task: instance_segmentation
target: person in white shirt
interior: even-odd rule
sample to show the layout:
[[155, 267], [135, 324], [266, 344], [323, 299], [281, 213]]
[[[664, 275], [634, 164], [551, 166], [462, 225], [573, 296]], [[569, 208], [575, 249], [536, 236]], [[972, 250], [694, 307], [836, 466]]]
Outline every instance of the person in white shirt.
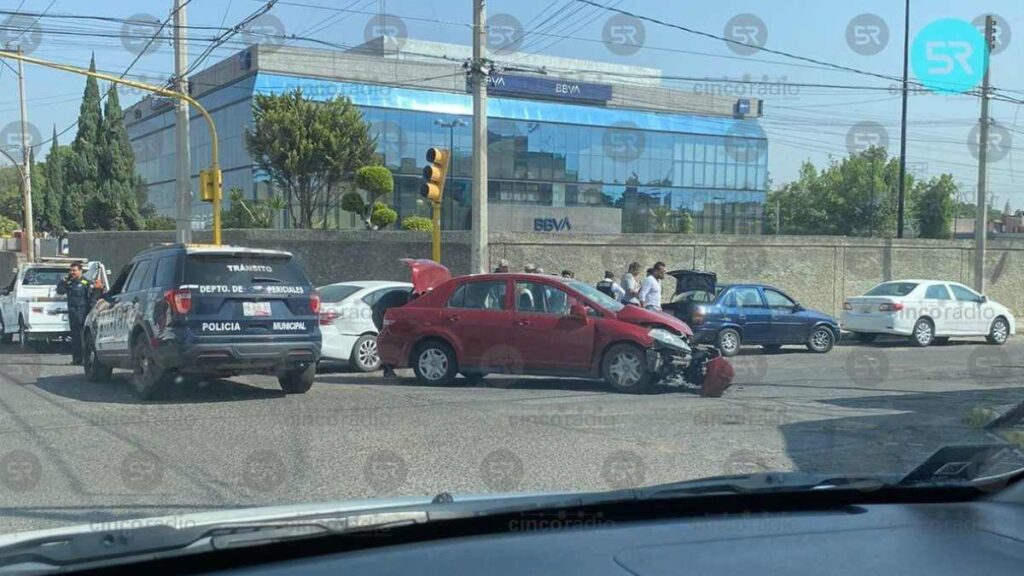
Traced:
[[661, 311], [662, 294], [661, 281], [664, 277], [666, 272], [666, 267], [665, 263], [658, 261], [651, 270], [651, 274], [646, 277], [642, 283], [638, 297], [641, 304], [645, 309], [657, 311]]
[[640, 286], [637, 276], [640, 271], [640, 264], [637, 262], [632, 262], [628, 267], [627, 273], [623, 277], [621, 283], [621, 287], [624, 293], [622, 300], [623, 303], [636, 305], [640, 304], [638, 297]]

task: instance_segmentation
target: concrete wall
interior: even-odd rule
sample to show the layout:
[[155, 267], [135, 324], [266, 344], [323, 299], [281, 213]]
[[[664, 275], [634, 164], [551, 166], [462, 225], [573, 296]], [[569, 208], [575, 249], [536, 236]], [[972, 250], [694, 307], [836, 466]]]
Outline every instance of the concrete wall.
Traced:
[[[972, 242], [964, 241], [852, 239], [838, 237], [630, 235], [615, 236], [582, 234], [505, 233], [491, 235], [489, 252], [492, 265], [500, 258], [507, 258], [516, 270], [529, 261], [553, 273], [569, 267], [583, 280], [596, 283], [607, 269], [621, 274], [632, 260], [646, 267], [661, 259], [671, 268], [695, 268], [716, 271], [721, 282], [758, 281], [779, 287], [809, 307], [839, 315], [845, 297], [858, 295], [882, 280], [905, 278], [947, 279], [972, 285]], [[351, 231], [229, 230], [223, 235], [226, 243], [284, 249], [297, 255], [316, 284], [358, 279], [406, 280], [406, 269], [396, 261], [403, 257], [430, 257], [429, 235], [424, 233]], [[1020, 314], [1024, 314], [1024, 242], [990, 241], [986, 260], [987, 294]], [[112, 268], [119, 268], [138, 251], [156, 242], [172, 241], [172, 232], [92, 232], [71, 234], [71, 254], [99, 259]], [[445, 232], [442, 262], [458, 274], [469, 271], [469, 234], [464, 232]], [[198, 233], [195, 241], [209, 241], [209, 234]]]

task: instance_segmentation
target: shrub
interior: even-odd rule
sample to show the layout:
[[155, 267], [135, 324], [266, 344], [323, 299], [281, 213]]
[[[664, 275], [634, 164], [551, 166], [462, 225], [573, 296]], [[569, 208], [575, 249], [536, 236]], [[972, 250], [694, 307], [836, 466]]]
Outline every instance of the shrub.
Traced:
[[341, 207], [343, 211], [354, 213], [361, 215], [364, 213], [366, 206], [360, 194], [354, 191], [343, 194], [341, 201]]
[[418, 216], [411, 216], [403, 219], [400, 227], [404, 230], [433, 232], [433, 221], [429, 218]]
[[370, 202], [373, 203], [380, 198], [386, 197], [393, 192], [394, 184], [392, 175], [389, 169], [383, 166], [365, 166], [356, 171], [355, 176], [355, 183], [358, 188], [364, 190], [368, 193]]
[[397, 215], [396, 211], [382, 202], [377, 202], [373, 205], [370, 218], [370, 222], [375, 228], [380, 229], [384, 228], [394, 223], [397, 219]]

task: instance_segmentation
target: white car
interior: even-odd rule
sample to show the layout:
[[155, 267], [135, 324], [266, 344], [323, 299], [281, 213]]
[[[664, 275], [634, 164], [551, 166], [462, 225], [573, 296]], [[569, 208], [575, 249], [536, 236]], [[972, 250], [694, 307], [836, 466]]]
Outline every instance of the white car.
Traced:
[[1003, 344], [1009, 336], [1015, 334], [1015, 317], [1006, 307], [959, 283], [928, 280], [899, 280], [880, 283], [862, 296], [846, 299], [840, 323], [843, 330], [851, 332], [859, 341], [870, 342], [879, 334], [908, 336], [912, 344], [924, 347], [936, 342], [943, 343], [951, 337], [964, 336], [985, 336], [990, 343]]
[[[41, 262], [24, 263], [14, 270], [15, 274], [10, 283], [0, 291], [0, 342], [11, 343], [15, 334], [19, 334], [20, 345], [26, 345], [30, 339], [42, 339], [51, 340], [68, 336], [70, 328], [67, 313], [67, 297], [56, 294], [56, 286], [68, 273], [68, 267], [72, 259], [48, 258]], [[98, 274], [106, 287], [106, 270], [101, 262], [83, 262], [83, 276], [92, 282]]]
[[376, 335], [378, 331], [372, 319], [372, 305], [384, 295], [393, 291], [411, 292], [412, 287], [410, 283], [382, 281], [341, 282], [318, 288], [321, 299], [320, 325], [322, 334], [322, 360], [347, 362], [352, 369], [365, 372], [380, 369], [380, 358], [377, 351]]

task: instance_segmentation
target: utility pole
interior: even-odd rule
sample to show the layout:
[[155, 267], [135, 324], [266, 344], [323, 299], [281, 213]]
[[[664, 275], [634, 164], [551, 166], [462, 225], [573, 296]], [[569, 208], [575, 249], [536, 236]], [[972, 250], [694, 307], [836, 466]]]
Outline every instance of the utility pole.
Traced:
[[[191, 243], [191, 212], [192, 196], [191, 191], [189, 125], [189, 102], [179, 99], [176, 103], [175, 143], [176, 175], [176, 242]], [[186, 73], [187, 65], [186, 29], [187, 21], [184, 0], [174, 0], [173, 31], [175, 62], [175, 91], [184, 94], [188, 93]]]
[[897, 222], [897, 238], [903, 238], [904, 232], [905, 208], [906, 164], [907, 120], [908, 85], [910, 14], [910, 0], [905, 0], [904, 42], [902, 88], [902, 100], [901, 125], [899, 176]]
[[981, 96], [981, 112], [978, 154], [978, 177], [975, 231], [974, 278], [974, 288], [980, 294], [984, 294], [985, 284], [984, 270], [987, 236], [987, 209], [986, 194], [987, 156], [989, 140], [989, 121], [990, 57], [993, 45], [994, 25], [994, 18], [987, 14], [985, 22], [985, 36], [986, 48], [984, 52], [984, 72]]
[[[22, 168], [24, 213], [23, 238], [25, 257], [28, 262], [35, 261], [31, 179], [30, 146], [24, 80], [24, 69], [23, 64], [19, 59], [18, 73], [20, 100], [21, 134], [23, 157], [23, 170]], [[18, 54], [22, 56], [22, 49], [19, 44]]]
[[487, 106], [487, 80], [488, 72], [485, 53], [487, 32], [485, 27], [486, 15], [485, 0], [474, 0], [473, 37], [473, 56], [469, 69], [473, 90], [472, 214], [471, 273], [484, 273], [489, 272], [488, 231]]

